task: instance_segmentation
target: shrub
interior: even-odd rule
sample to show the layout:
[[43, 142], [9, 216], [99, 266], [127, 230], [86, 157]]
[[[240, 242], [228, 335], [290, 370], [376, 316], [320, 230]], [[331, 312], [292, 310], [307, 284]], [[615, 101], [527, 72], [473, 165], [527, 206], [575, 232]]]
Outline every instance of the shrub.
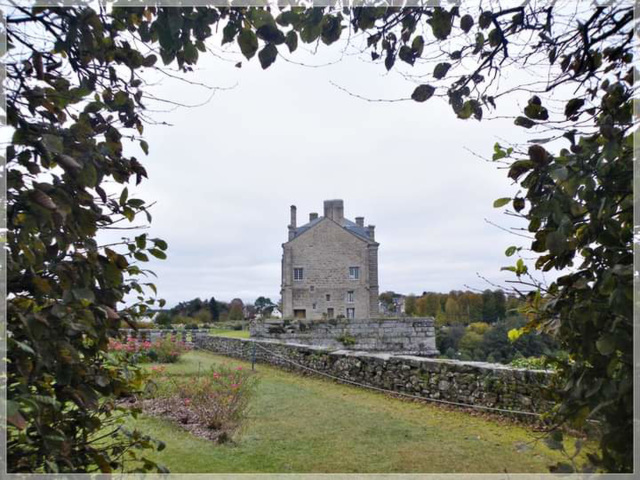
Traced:
[[164, 367], [158, 366], [152, 368], [152, 376], [158, 388], [154, 387], [152, 395], [169, 403], [170, 408], [174, 411], [186, 408], [190, 413], [194, 415], [198, 424], [212, 430], [219, 431], [218, 442], [228, 441], [231, 432], [237, 428], [247, 412], [249, 401], [255, 389], [257, 378], [250, 370], [246, 370], [242, 367], [229, 367], [220, 365], [212, 368], [207, 372], [195, 377], [166, 377]]
[[151, 362], [166, 363], [173, 363], [177, 361], [181, 355], [187, 352], [189, 348], [184, 342], [178, 341], [170, 337], [163, 338], [153, 342], [147, 341], [140, 342], [133, 338], [130, 338], [123, 342], [111, 339], [109, 347], [110, 351], [122, 352], [128, 359], [130, 363], [147, 363]]

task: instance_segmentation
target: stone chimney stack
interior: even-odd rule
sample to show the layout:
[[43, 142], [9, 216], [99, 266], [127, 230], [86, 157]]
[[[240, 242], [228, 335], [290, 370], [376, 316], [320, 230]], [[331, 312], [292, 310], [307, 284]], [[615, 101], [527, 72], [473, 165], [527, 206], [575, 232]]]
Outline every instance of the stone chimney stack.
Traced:
[[291, 218], [290, 221], [290, 226], [294, 228], [298, 227], [297, 226], [296, 215], [297, 210], [295, 205], [291, 205], [290, 210], [290, 214]]
[[310, 222], [316, 220], [318, 217], [318, 213], [317, 213], [314, 212], [309, 214], [309, 220]]
[[290, 224], [288, 227], [288, 237], [289, 241], [293, 239], [295, 236], [295, 232], [297, 225], [296, 212], [297, 210], [295, 205], [291, 205], [290, 210]]
[[375, 226], [373, 225], [368, 225], [367, 227], [367, 231], [368, 235], [371, 240], [375, 241]]
[[355, 220], [356, 220], [356, 224], [360, 227], [364, 227], [364, 217], [356, 217]]
[[344, 207], [343, 200], [339, 199], [333, 200], [324, 200], [324, 216], [331, 219], [340, 225], [344, 224], [343, 223], [344, 217]]

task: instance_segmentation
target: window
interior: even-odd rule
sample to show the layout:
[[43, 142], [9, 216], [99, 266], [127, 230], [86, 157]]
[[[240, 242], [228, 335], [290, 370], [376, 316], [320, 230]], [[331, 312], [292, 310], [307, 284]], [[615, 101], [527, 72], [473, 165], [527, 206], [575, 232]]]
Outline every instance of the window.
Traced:
[[317, 304], [315, 303], [312, 304], [312, 309], [315, 310], [316, 310], [316, 308]]
[[303, 280], [303, 268], [294, 268], [294, 280], [297, 281]]
[[310, 292], [314, 292], [315, 288], [315, 286], [311, 285], [309, 288]]
[[349, 278], [352, 279], [359, 279], [359, 267], [349, 267]]
[[328, 308], [327, 311], [327, 316], [329, 319], [333, 319], [334, 317], [334, 309], [332, 308]]
[[349, 319], [354, 319], [355, 317], [355, 308], [347, 308], [346, 310], [348, 320]]
[[328, 303], [331, 299], [331, 295], [330, 294], [326, 294], [326, 300]]
[[346, 302], [349, 303], [354, 303], [354, 291], [348, 291], [346, 297]]

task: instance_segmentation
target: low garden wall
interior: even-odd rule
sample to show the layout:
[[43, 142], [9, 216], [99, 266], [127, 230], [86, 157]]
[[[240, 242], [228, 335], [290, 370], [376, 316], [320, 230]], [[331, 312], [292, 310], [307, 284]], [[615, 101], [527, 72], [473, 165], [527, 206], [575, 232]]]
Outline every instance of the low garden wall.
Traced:
[[257, 362], [273, 365], [287, 369], [309, 372], [295, 364], [350, 381], [395, 392], [409, 394], [428, 399], [442, 400], [480, 406], [535, 413], [548, 411], [549, 405], [544, 399], [544, 390], [551, 378], [551, 372], [518, 369], [501, 365], [429, 358], [405, 355], [341, 350], [332, 350], [318, 346], [287, 344], [270, 340], [246, 339], [209, 336], [201, 336], [196, 339], [195, 346], [205, 350], [249, 361], [254, 354]]
[[257, 322], [250, 327], [251, 338], [278, 340], [282, 342], [321, 346], [337, 349], [364, 350], [368, 351], [398, 353], [426, 356], [438, 355], [435, 340], [434, 318], [387, 318], [308, 320], [286, 320]]

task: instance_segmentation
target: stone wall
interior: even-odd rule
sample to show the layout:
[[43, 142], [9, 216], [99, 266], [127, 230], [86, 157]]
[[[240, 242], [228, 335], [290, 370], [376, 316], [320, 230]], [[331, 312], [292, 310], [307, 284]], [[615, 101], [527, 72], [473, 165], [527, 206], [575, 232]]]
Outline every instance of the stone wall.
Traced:
[[[217, 353], [249, 361], [255, 353], [257, 363], [264, 363], [304, 373], [311, 373], [305, 367], [346, 380], [378, 388], [425, 398], [489, 407], [535, 413], [541, 413], [548, 410], [549, 404], [543, 400], [544, 387], [550, 380], [550, 372], [517, 369], [500, 365], [472, 362], [462, 362], [404, 355], [338, 350], [331, 351], [325, 348], [314, 346], [289, 344], [268, 340], [240, 339], [209, 336], [196, 338], [196, 347]], [[519, 416], [525, 419], [535, 419], [536, 417]]]
[[431, 356], [438, 355], [435, 340], [434, 319], [430, 318], [402, 318], [309, 320], [292, 321], [286, 320], [258, 322], [251, 326], [251, 338], [270, 339], [286, 342], [329, 347], [335, 349], [361, 350]]

